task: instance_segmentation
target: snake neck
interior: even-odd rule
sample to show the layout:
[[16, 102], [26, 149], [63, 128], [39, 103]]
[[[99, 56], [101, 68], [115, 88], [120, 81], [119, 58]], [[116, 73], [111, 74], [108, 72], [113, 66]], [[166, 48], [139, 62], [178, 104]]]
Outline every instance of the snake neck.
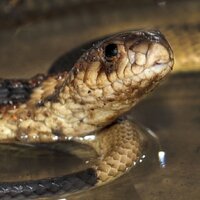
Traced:
[[[92, 90], [85, 85], [80, 85], [80, 80], [76, 79], [70, 74], [65, 73], [61, 75], [51, 76], [44, 81], [40, 86], [34, 89], [29, 100], [18, 107], [14, 109], [8, 109], [1, 114], [0, 124], [1, 128], [0, 140], [3, 141], [18, 140], [28, 142], [51, 142], [57, 140], [62, 140], [72, 138], [70, 137], [85, 135], [100, 129], [114, 120], [119, 116], [119, 112], [114, 109], [112, 101], [106, 105], [102, 96], [97, 97], [97, 90]], [[122, 111], [126, 110], [127, 105], [123, 107]], [[78, 83], [82, 89], [76, 87]], [[39, 135], [43, 135], [42, 140]], [[113, 109], [110, 109], [112, 104]]]
[[41, 85], [33, 90], [29, 100], [25, 103], [20, 105], [18, 108], [9, 110], [2, 114], [0, 122], [1, 129], [0, 140], [18, 140], [28, 142], [51, 142], [57, 140], [65, 140], [75, 136], [82, 136], [98, 130], [113, 122], [118, 117], [135, 105], [149, 90], [155, 87], [156, 82], [149, 82], [148, 79], [146, 84], [136, 83], [137, 87], [132, 88], [123, 84], [122, 91], [118, 90], [120, 83], [113, 83], [101, 88], [91, 88], [80, 71], [77, 76], [73, 70], [70, 72], [48, 77]]

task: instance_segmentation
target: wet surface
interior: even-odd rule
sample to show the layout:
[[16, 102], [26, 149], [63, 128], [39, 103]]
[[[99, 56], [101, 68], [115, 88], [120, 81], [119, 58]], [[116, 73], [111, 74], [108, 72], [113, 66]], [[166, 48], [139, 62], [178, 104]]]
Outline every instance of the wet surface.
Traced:
[[[166, 167], [161, 169], [157, 157], [157, 148], [152, 148], [144, 161], [122, 177], [107, 185], [67, 197], [68, 200], [98, 200], [102, 199], [111, 200], [133, 200], [166, 200], [170, 199], [179, 200], [200, 200], [200, 158], [200, 130], [200, 86], [199, 59], [191, 65], [184, 60], [176, 62], [174, 73], [153, 93], [136, 106], [129, 114], [134, 120], [155, 132], [162, 148], [166, 153]], [[1, 77], [30, 77], [39, 72], [46, 72], [60, 56], [83, 43], [111, 33], [129, 29], [158, 26], [165, 32], [175, 48], [175, 55], [186, 58], [188, 54], [193, 55], [188, 48], [191, 44], [181, 43], [173, 38], [174, 36], [165, 27], [171, 24], [175, 27], [186, 23], [186, 28], [198, 23], [199, 16], [198, 9], [200, 4], [196, 1], [180, 1], [175, 3], [171, 1], [160, 11], [160, 5], [156, 6], [148, 3], [133, 5], [130, 2], [126, 4], [103, 4], [93, 5], [89, 12], [83, 8], [77, 8], [76, 12], [71, 12], [53, 19], [42, 18], [36, 21], [25, 23], [23, 26], [0, 30], [0, 71]], [[94, 156], [94, 152], [74, 144], [61, 144], [54, 147], [42, 146], [0, 145], [0, 181], [7, 181], [33, 179], [63, 175], [83, 168], [88, 157]], [[65, 196], [53, 196], [46, 199], [65, 199]], [[197, 52], [199, 52], [199, 43], [193, 40]], [[199, 31], [193, 37], [199, 39]], [[191, 74], [190, 70], [197, 70]], [[177, 73], [181, 70], [186, 73]], [[184, 52], [179, 48], [183, 46]], [[185, 39], [189, 36], [185, 33]], [[192, 33], [193, 29], [188, 32]]]
[[[144, 126], [150, 128], [158, 136], [161, 147], [166, 153], [166, 167], [161, 169], [157, 157], [157, 148], [151, 149], [143, 163], [140, 164], [122, 177], [109, 184], [89, 191], [85, 191], [71, 196], [66, 199], [72, 200], [85, 199], [91, 199], [99, 200], [103, 198], [108, 200], [115, 199], [153, 199], [178, 199], [182, 200], [189, 199], [199, 200], [200, 171], [199, 167], [200, 163], [199, 157], [200, 151], [199, 135], [200, 125], [200, 95], [199, 91], [200, 85], [200, 73], [189, 73], [187, 74], [179, 74], [171, 75], [155, 92], [140, 103], [128, 114]], [[86, 151], [85, 147], [74, 146], [74, 144], [61, 144], [54, 147], [44, 146], [35, 147], [11, 145], [1, 145], [0, 148], [1, 161], [0, 166], [0, 180], [10, 180], [35, 179], [43, 177], [62, 175], [71, 172], [82, 169], [85, 161], [66, 152], [70, 152], [80, 156], [80, 152], [82, 152], [81, 156], [86, 158], [91, 157], [91, 149]], [[48, 199], [56, 199], [55, 196]]]
[[75, 195], [68, 199], [80, 199], [82, 198], [99, 200], [103, 198], [111, 200], [112, 199], [126, 199], [157, 200], [161, 199], [165, 200], [172, 199], [184, 200], [189, 199], [199, 200], [200, 168], [199, 170], [200, 162], [199, 157], [200, 139], [199, 135], [200, 125], [200, 95], [199, 91], [200, 85], [200, 74], [191, 74], [177, 74], [172, 76], [149, 97], [136, 106], [130, 114], [137, 121], [154, 131], [157, 135], [162, 148], [166, 153], [166, 168], [161, 168], [157, 159], [156, 160], [157, 153], [154, 149], [144, 162], [132, 170], [123, 177], [108, 185], [79, 195]]
[[151, 173], [144, 179], [144, 183], [138, 185], [138, 191], [142, 199], [199, 199], [200, 170], [199, 167], [200, 162], [199, 158], [200, 136], [199, 138], [200, 118], [200, 95], [199, 91], [200, 85], [200, 74], [184, 74], [180, 75], [178, 74], [170, 77], [167, 82], [160, 87], [156, 94], [143, 102], [136, 108], [135, 117], [141, 122], [156, 132], [160, 140], [160, 142], [167, 155], [167, 164], [165, 169], [158, 169], [152, 173]]

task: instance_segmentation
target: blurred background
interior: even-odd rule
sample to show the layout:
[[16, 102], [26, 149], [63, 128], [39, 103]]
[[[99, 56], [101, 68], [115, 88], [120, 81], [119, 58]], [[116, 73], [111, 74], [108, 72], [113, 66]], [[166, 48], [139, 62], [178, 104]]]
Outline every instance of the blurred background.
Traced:
[[[10, 77], [26, 77], [39, 72], [38, 70], [45, 72], [59, 56], [88, 41], [116, 32], [133, 29], [148, 28], [146, 29], [155, 28], [159, 29], [164, 33], [174, 49], [177, 60], [175, 71], [199, 70], [200, 49], [199, 43], [200, 39], [199, 32], [199, 24], [200, 18], [199, 14], [200, 8], [200, 4], [198, 0], [176, 0], [178, 1], [170, 0], [108, 0], [70, 0], [66, 1], [62, 0], [42, 0], [1, 0], [0, 3], [0, 61], [1, 67], [0, 71], [3, 76]], [[14, 73], [13, 68], [18, 68]]]
[[[155, 149], [150, 152], [150, 156], [143, 164], [113, 183], [90, 191], [70, 196], [68, 199], [77, 199], [98, 200], [103, 199], [114, 200], [130, 200], [134, 199], [145, 200], [166, 200], [170, 199], [183, 200], [200, 200], [200, 158], [200, 135], [200, 72], [200, 0], [194, 0], [66, 0], [0, 0], [0, 77], [7, 78], [27, 78], [39, 73], [45, 73], [61, 56], [69, 53], [74, 49], [88, 42], [106, 35], [122, 31], [138, 29], [160, 29], [169, 41], [174, 51], [175, 57], [175, 64], [173, 73], [158, 90], [140, 103], [130, 114], [137, 121], [153, 130], [158, 135], [160, 143], [167, 155], [167, 164], [165, 169], [161, 169], [155, 157]], [[69, 155], [67, 160], [64, 153], [58, 152], [18, 146], [0, 145], [1, 152], [0, 179], [4, 181], [8, 180], [35, 179], [39, 177], [55, 176], [65, 174], [69, 167], [73, 168], [78, 162], [75, 157], [73, 165]], [[62, 199], [59, 195], [47, 199]]]

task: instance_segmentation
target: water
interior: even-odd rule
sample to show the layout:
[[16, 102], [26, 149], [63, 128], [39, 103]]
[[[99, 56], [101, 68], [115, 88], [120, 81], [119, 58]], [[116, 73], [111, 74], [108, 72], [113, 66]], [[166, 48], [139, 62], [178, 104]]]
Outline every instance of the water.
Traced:
[[200, 168], [199, 169], [200, 162], [199, 158], [200, 150], [199, 136], [200, 120], [200, 98], [199, 94], [200, 80], [200, 73], [193, 74], [189, 74], [178, 75], [180, 74], [173, 75], [151, 96], [142, 102], [134, 109], [130, 113], [138, 121], [147, 127], [150, 127], [157, 135], [162, 148], [166, 154], [166, 164], [165, 168], [160, 167], [157, 157], [157, 146], [152, 147], [149, 155], [146, 160], [121, 178], [110, 184], [93, 190], [72, 196], [68, 199], [77, 200], [83, 198], [92, 200], [109, 199], [119, 199], [159, 200], [178, 199], [182, 200], [191, 199], [199, 200]]
[[[29, 77], [39, 72], [46, 72], [56, 59], [73, 48], [92, 39], [123, 30], [147, 27], [159, 27], [164, 32], [171, 43], [177, 57], [174, 72], [155, 92], [135, 107], [129, 114], [134, 120], [156, 133], [162, 150], [166, 153], [166, 160], [165, 167], [160, 167], [157, 155], [159, 148], [156, 144], [149, 148], [147, 156], [143, 162], [115, 181], [107, 185], [87, 191], [82, 192], [69, 196], [53, 196], [46, 199], [60, 199], [77, 200], [81, 199], [94, 200], [104, 199], [109, 200], [133, 200], [166, 200], [170, 199], [182, 200], [189, 199], [196, 200], [200, 199], [200, 161], [199, 157], [200, 151], [200, 138], [199, 134], [200, 126], [200, 95], [199, 90], [200, 86], [199, 43], [199, 30], [193, 25], [200, 23], [199, 9], [200, 5], [198, 1], [139, 1], [134, 2], [130, 1], [114, 3], [111, 1], [106, 3], [99, 0], [97, 4], [90, 4], [81, 7], [77, 3], [71, 12], [66, 8], [66, 13], [51, 18], [43, 17], [34, 20], [30, 19], [20, 26], [5, 26], [0, 32], [0, 71], [1, 77]], [[84, 163], [94, 152], [81, 146], [60, 144], [56, 149], [45, 147], [37, 147], [13, 145], [0, 145], [0, 154], [1, 158], [0, 169], [0, 181], [35, 179], [42, 177], [61, 175], [84, 168]], [[187, 38], [193, 36], [191, 41], [194, 46], [195, 52], [191, 54]], [[184, 41], [178, 40], [172, 32], [173, 27], [177, 35], [181, 35]], [[78, 157], [66, 152], [68, 150], [77, 155], [82, 154], [83, 160]], [[180, 24], [184, 24], [185, 28], [180, 31]], [[188, 55], [195, 55], [187, 61]], [[171, 30], [166, 28], [172, 26]], [[194, 30], [196, 35], [192, 34]]]

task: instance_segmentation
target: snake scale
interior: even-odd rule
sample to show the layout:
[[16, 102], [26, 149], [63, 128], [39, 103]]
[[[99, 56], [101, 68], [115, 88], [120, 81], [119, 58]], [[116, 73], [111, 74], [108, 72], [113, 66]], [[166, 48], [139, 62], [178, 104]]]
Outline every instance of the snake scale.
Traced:
[[[70, 140], [88, 145], [95, 149], [99, 156], [89, 169], [73, 174], [68, 175], [61, 177], [30, 181], [6, 183], [0, 183], [0, 197], [15, 197], [18, 195], [29, 196], [36, 195], [42, 195], [48, 193], [56, 193], [61, 191], [70, 192], [89, 187], [104, 184], [120, 176], [136, 162], [141, 154], [143, 143], [143, 138], [137, 130], [134, 124], [126, 119], [122, 120], [117, 120], [117, 118], [132, 108], [139, 100], [153, 89], [172, 69], [174, 60], [172, 51], [169, 44], [163, 35], [159, 31], [149, 30], [145, 31], [140, 30], [125, 32], [113, 35], [95, 44], [83, 53], [80, 57], [74, 64], [70, 71], [47, 76], [41, 75], [35, 77], [29, 80], [1, 80], [0, 84], [1, 88], [0, 93], [1, 112], [0, 121], [0, 142], [7, 143], [18, 141], [24, 143], [47, 143], [65, 140]], [[96, 135], [94, 138], [86, 139], [91, 133]]]

